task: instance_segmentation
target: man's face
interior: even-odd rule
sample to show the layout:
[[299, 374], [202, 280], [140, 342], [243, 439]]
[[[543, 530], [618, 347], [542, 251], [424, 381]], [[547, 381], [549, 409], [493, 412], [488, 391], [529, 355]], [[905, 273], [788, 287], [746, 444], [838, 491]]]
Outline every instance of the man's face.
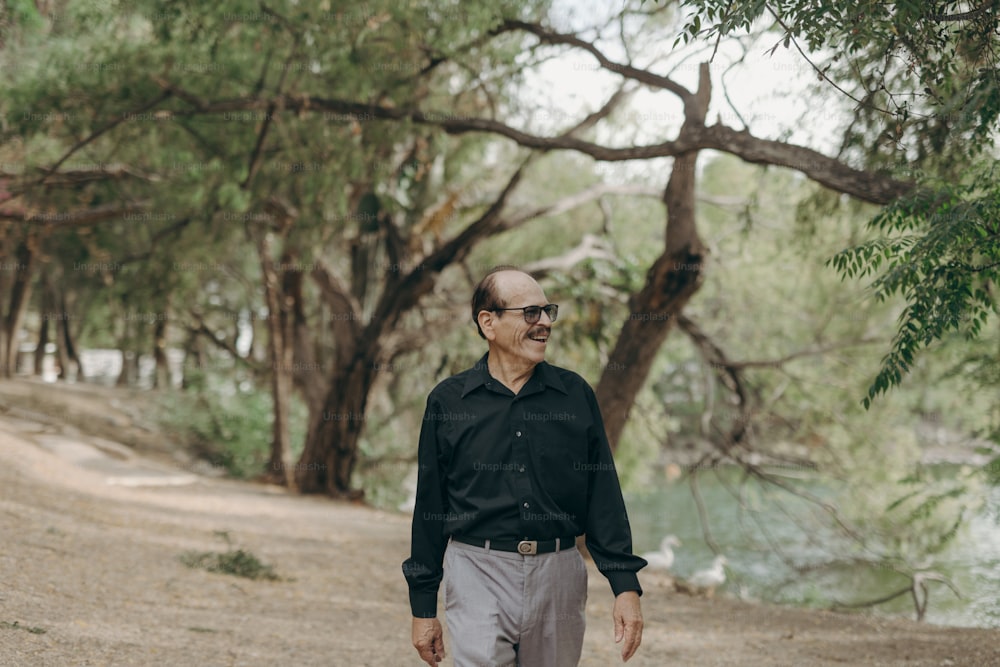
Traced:
[[[513, 361], [522, 361], [527, 364], [534, 365], [543, 361], [552, 323], [547, 314], [543, 311], [538, 322], [529, 325], [525, 320], [523, 311], [514, 310], [492, 313], [484, 332], [492, 347], [503, 358]], [[540, 286], [528, 275], [514, 271], [505, 271], [497, 274], [496, 279], [497, 292], [508, 308], [518, 308], [526, 306], [545, 306], [548, 302]]]

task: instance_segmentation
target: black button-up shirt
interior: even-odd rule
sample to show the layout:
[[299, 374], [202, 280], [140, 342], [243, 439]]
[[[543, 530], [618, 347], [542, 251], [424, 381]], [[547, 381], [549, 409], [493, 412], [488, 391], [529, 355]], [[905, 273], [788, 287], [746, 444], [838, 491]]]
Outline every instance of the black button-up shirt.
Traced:
[[599, 571], [606, 576], [615, 595], [625, 591], [642, 592], [636, 574], [647, 562], [632, 553], [632, 539], [622, 493], [598, 405], [591, 387], [576, 373], [541, 362], [517, 395], [490, 375], [485, 355], [473, 368], [440, 382], [429, 394], [419, 440], [417, 493], [412, 526], [411, 556], [403, 564], [413, 617], [436, 617], [437, 595], [442, 576], [443, 555], [450, 535], [461, 535], [494, 540], [545, 540], [586, 533], [586, 544]]

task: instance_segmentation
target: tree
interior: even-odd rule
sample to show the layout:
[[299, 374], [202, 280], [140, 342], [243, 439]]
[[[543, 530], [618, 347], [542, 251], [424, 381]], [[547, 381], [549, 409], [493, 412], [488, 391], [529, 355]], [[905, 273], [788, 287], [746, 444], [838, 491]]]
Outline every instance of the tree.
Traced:
[[[866, 172], [805, 147], [758, 138], [720, 123], [707, 126], [706, 117], [711, 99], [711, 87], [707, 64], [701, 67], [697, 91], [690, 90], [673, 79], [626, 63], [614, 62], [593, 44], [573, 34], [559, 33], [540, 24], [508, 21], [494, 32], [524, 31], [534, 35], [543, 43], [578, 49], [592, 56], [601, 68], [656, 90], [670, 92], [683, 102], [683, 123], [675, 139], [653, 145], [616, 148], [563, 136], [542, 137], [529, 134], [499, 122], [481, 119], [460, 119], [441, 123], [449, 132], [489, 131], [505, 136], [524, 146], [546, 150], [563, 149], [579, 151], [598, 160], [613, 161], [672, 156], [675, 162], [664, 195], [668, 218], [665, 251], [650, 268], [644, 288], [631, 300], [629, 318], [624, 324], [597, 389], [611, 441], [616, 444], [627, 420], [629, 408], [646, 380], [655, 355], [674, 322], [699, 285], [704, 250], [696, 232], [694, 190], [697, 152], [704, 149], [714, 149], [736, 155], [749, 162], [791, 167], [826, 186], [870, 202], [887, 203], [912, 189], [912, 183], [879, 173]], [[415, 120], [425, 117], [415, 112]]]
[[694, 10], [683, 39], [718, 39], [750, 29], [759, 20], [780, 38], [773, 48], [793, 46], [814, 70], [823, 84], [854, 103], [854, 118], [845, 128], [840, 153], [916, 175], [917, 187], [874, 217], [870, 226], [883, 237], [839, 254], [832, 262], [846, 277], [874, 277], [873, 290], [881, 298], [900, 293], [908, 300], [891, 347], [865, 397], [864, 404], [903, 380], [918, 352], [953, 330], [976, 336], [1000, 304], [994, 287], [1000, 274], [1000, 227], [997, 223], [998, 190], [995, 185], [995, 142], [1000, 106], [1000, 45], [995, 38], [1000, 20], [993, 2], [874, 3], [866, 2], [716, 2], [712, 0], [685, 0], [684, 5]]
[[960, 168], [966, 159], [992, 145], [1000, 106], [996, 34], [1000, 21], [993, 2], [871, 2], [856, 0], [849, 2], [785, 0], [721, 2], [714, 0], [684, 0], [679, 4], [692, 11], [679, 41], [702, 40], [715, 41], [750, 31], [759, 25], [776, 40], [771, 50], [793, 47], [826, 89], [832, 89], [854, 105], [855, 116], [845, 128], [841, 152], [858, 151], [870, 161], [877, 156], [899, 169], [930, 161]]

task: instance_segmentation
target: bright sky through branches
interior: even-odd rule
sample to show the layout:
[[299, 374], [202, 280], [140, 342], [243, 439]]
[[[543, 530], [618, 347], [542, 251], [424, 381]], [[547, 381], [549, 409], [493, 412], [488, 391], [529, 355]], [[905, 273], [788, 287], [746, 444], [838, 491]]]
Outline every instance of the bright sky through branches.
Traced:
[[[799, 143], [830, 154], [835, 151], [851, 105], [831, 88], [822, 97], [806, 89], [818, 79], [812, 68], [793, 47], [770, 50], [780, 38], [775, 34], [767, 34], [742, 47], [735, 40], [724, 40], [711, 62], [713, 93], [708, 119], [709, 125], [718, 122], [737, 129], [747, 127], [755, 136]], [[712, 57], [713, 44], [672, 45], [681, 28], [659, 26], [651, 31], [639, 16], [625, 21], [625, 34], [635, 37], [630, 59], [622, 48], [617, 20], [608, 19], [621, 10], [622, 0], [557, 0], [553, 9], [552, 28], [561, 32], [575, 32], [595, 45], [614, 62], [631, 64], [672, 78], [690, 89], [696, 88], [699, 63]], [[601, 106], [621, 83], [621, 76], [600, 68], [593, 56], [578, 49], [552, 47], [546, 54], [561, 54], [546, 61], [528, 78], [523, 93], [524, 112], [519, 118], [535, 133], [564, 129]], [[613, 145], [656, 143], [676, 135], [684, 116], [679, 100], [670, 93], [639, 86], [635, 96], [597, 133], [596, 140]], [[729, 68], [742, 57], [743, 62]]]

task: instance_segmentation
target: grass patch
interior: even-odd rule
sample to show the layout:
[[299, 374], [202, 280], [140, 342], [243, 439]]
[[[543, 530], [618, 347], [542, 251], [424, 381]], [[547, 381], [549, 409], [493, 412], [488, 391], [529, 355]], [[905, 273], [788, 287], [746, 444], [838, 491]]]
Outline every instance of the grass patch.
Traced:
[[0, 621], [0, 627], [7, 629], [14, 629], [23, 630], [33, 634], [41, 635], [46, 633], [47, 631], [43, 628], [31, 626], [23, 626], [17, 621], [12, 622]]
[[272, 566], [262, 562], [252, 553], [243, 549], [229, 550], [223, 553], [190, 551], [183, 553], [180, 557], [181, 562], [188, 567], [198, 569], [256, 580], [281, 581], [279, 577]]

